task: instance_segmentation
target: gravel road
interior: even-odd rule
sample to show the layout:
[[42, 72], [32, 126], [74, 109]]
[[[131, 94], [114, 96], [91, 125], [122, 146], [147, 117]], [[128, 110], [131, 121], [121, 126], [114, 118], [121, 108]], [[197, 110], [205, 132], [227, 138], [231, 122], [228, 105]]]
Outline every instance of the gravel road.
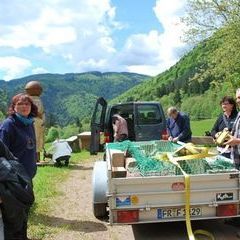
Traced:
[[[74, 165], [70, 175], [66, 182], [62, 183], [59, 187], [62, 193], [56, 200], [55, 208], [48, 217], [51, 225], [57, 228], [56, 234], [45, 236], [44, 240], [110, 240], [156, 240], [180, 240], [187, 239], [184, 222], [171, 223], [151, 224], [128, 226], [109, 226], [106, 222], [102, 222], [94, 218], [92, 211], [92, 205], [91, 201], [92, 197], [91, 174], [92, 176], [93, 162], [80, 165]], [[226, 224], [222, 221], [198, 221], [192, 223], [194, 229], [198, 229], [201, 228], [209, 231], [214, 234], [216, 240], [238, 240], [236, 234], [240, 229]]]

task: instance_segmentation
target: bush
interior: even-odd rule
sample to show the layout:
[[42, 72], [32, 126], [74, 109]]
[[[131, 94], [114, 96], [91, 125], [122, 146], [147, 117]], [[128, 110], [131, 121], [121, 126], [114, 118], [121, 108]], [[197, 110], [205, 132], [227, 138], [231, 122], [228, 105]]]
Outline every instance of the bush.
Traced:
[[54, 127], [51, 127], [48, 131], [45, 142], [48, 143], [48, 142], [52, 142], [57, 138], [59, 137], [59, 132], [58, 128]]

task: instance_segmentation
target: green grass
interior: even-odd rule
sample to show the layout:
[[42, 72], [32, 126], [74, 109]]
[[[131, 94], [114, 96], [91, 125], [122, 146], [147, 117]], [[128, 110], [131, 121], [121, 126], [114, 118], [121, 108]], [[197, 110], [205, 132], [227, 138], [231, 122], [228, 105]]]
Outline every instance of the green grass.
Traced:
[[[76, 164], [95, 160], [96, 156], [91, 156], [89, 152], [85, 150], [78, 153], [73, 153], [70, 159], [70, 167], [65, 167], [59, 168], [52, 166], [44, 166], [38, 167], [37, 174], [34, 179], [34, 183], [35, 203], [31, 209], [29, 221], [29, 234], [31, 238], [37, 239], [41, 239], [48, 234], [54, 233], [60, 230], [58, 228], [54, 227], [51, 218], [49, 215], [56, 204], [55, 203], [57, 197], [62, 194], [58, 189], [58, 184], [62, 183], [66, 180], [70, 173], [73, 168], [71, 166], [72, 164]], [[96, 158], [101, 158], [102, 156], [100, 153]], [[47, 150], [50, 145], [47, 145], [46, 148]]]
[[203, 136], [205, 135], [205, 131], [211, 131], [212, 128], [216, 120], [217, 119], [204, 119], [206, 120], [191, 121], [191, 129], [194, 137], [195, 136]]

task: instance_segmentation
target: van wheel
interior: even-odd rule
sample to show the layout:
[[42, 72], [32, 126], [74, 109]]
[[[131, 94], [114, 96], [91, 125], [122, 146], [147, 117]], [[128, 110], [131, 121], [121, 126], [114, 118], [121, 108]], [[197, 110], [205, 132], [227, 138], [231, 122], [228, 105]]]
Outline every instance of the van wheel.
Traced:
[[107, 216], [107, 203], [94, 203], [93, 206], [93, 210], [94, 216], [98, 219], [102, 219], [107, 218], [108, 214]]

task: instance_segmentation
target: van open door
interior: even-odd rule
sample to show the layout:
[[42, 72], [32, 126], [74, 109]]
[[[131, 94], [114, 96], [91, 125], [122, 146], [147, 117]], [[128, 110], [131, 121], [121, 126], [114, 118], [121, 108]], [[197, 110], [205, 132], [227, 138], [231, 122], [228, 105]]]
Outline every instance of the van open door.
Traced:
[[104, 132], [104, 126], [107, 104], [106, 100], [102, 97], [101, 97], [97, 99], [97, 100], [94, 111], [92, 116], [91, 123], [91, 137], [90, 152], [93, 156], [93, 154], [97, 154], [101, 149], [100, 144], [100, 133], [103, 132]]

